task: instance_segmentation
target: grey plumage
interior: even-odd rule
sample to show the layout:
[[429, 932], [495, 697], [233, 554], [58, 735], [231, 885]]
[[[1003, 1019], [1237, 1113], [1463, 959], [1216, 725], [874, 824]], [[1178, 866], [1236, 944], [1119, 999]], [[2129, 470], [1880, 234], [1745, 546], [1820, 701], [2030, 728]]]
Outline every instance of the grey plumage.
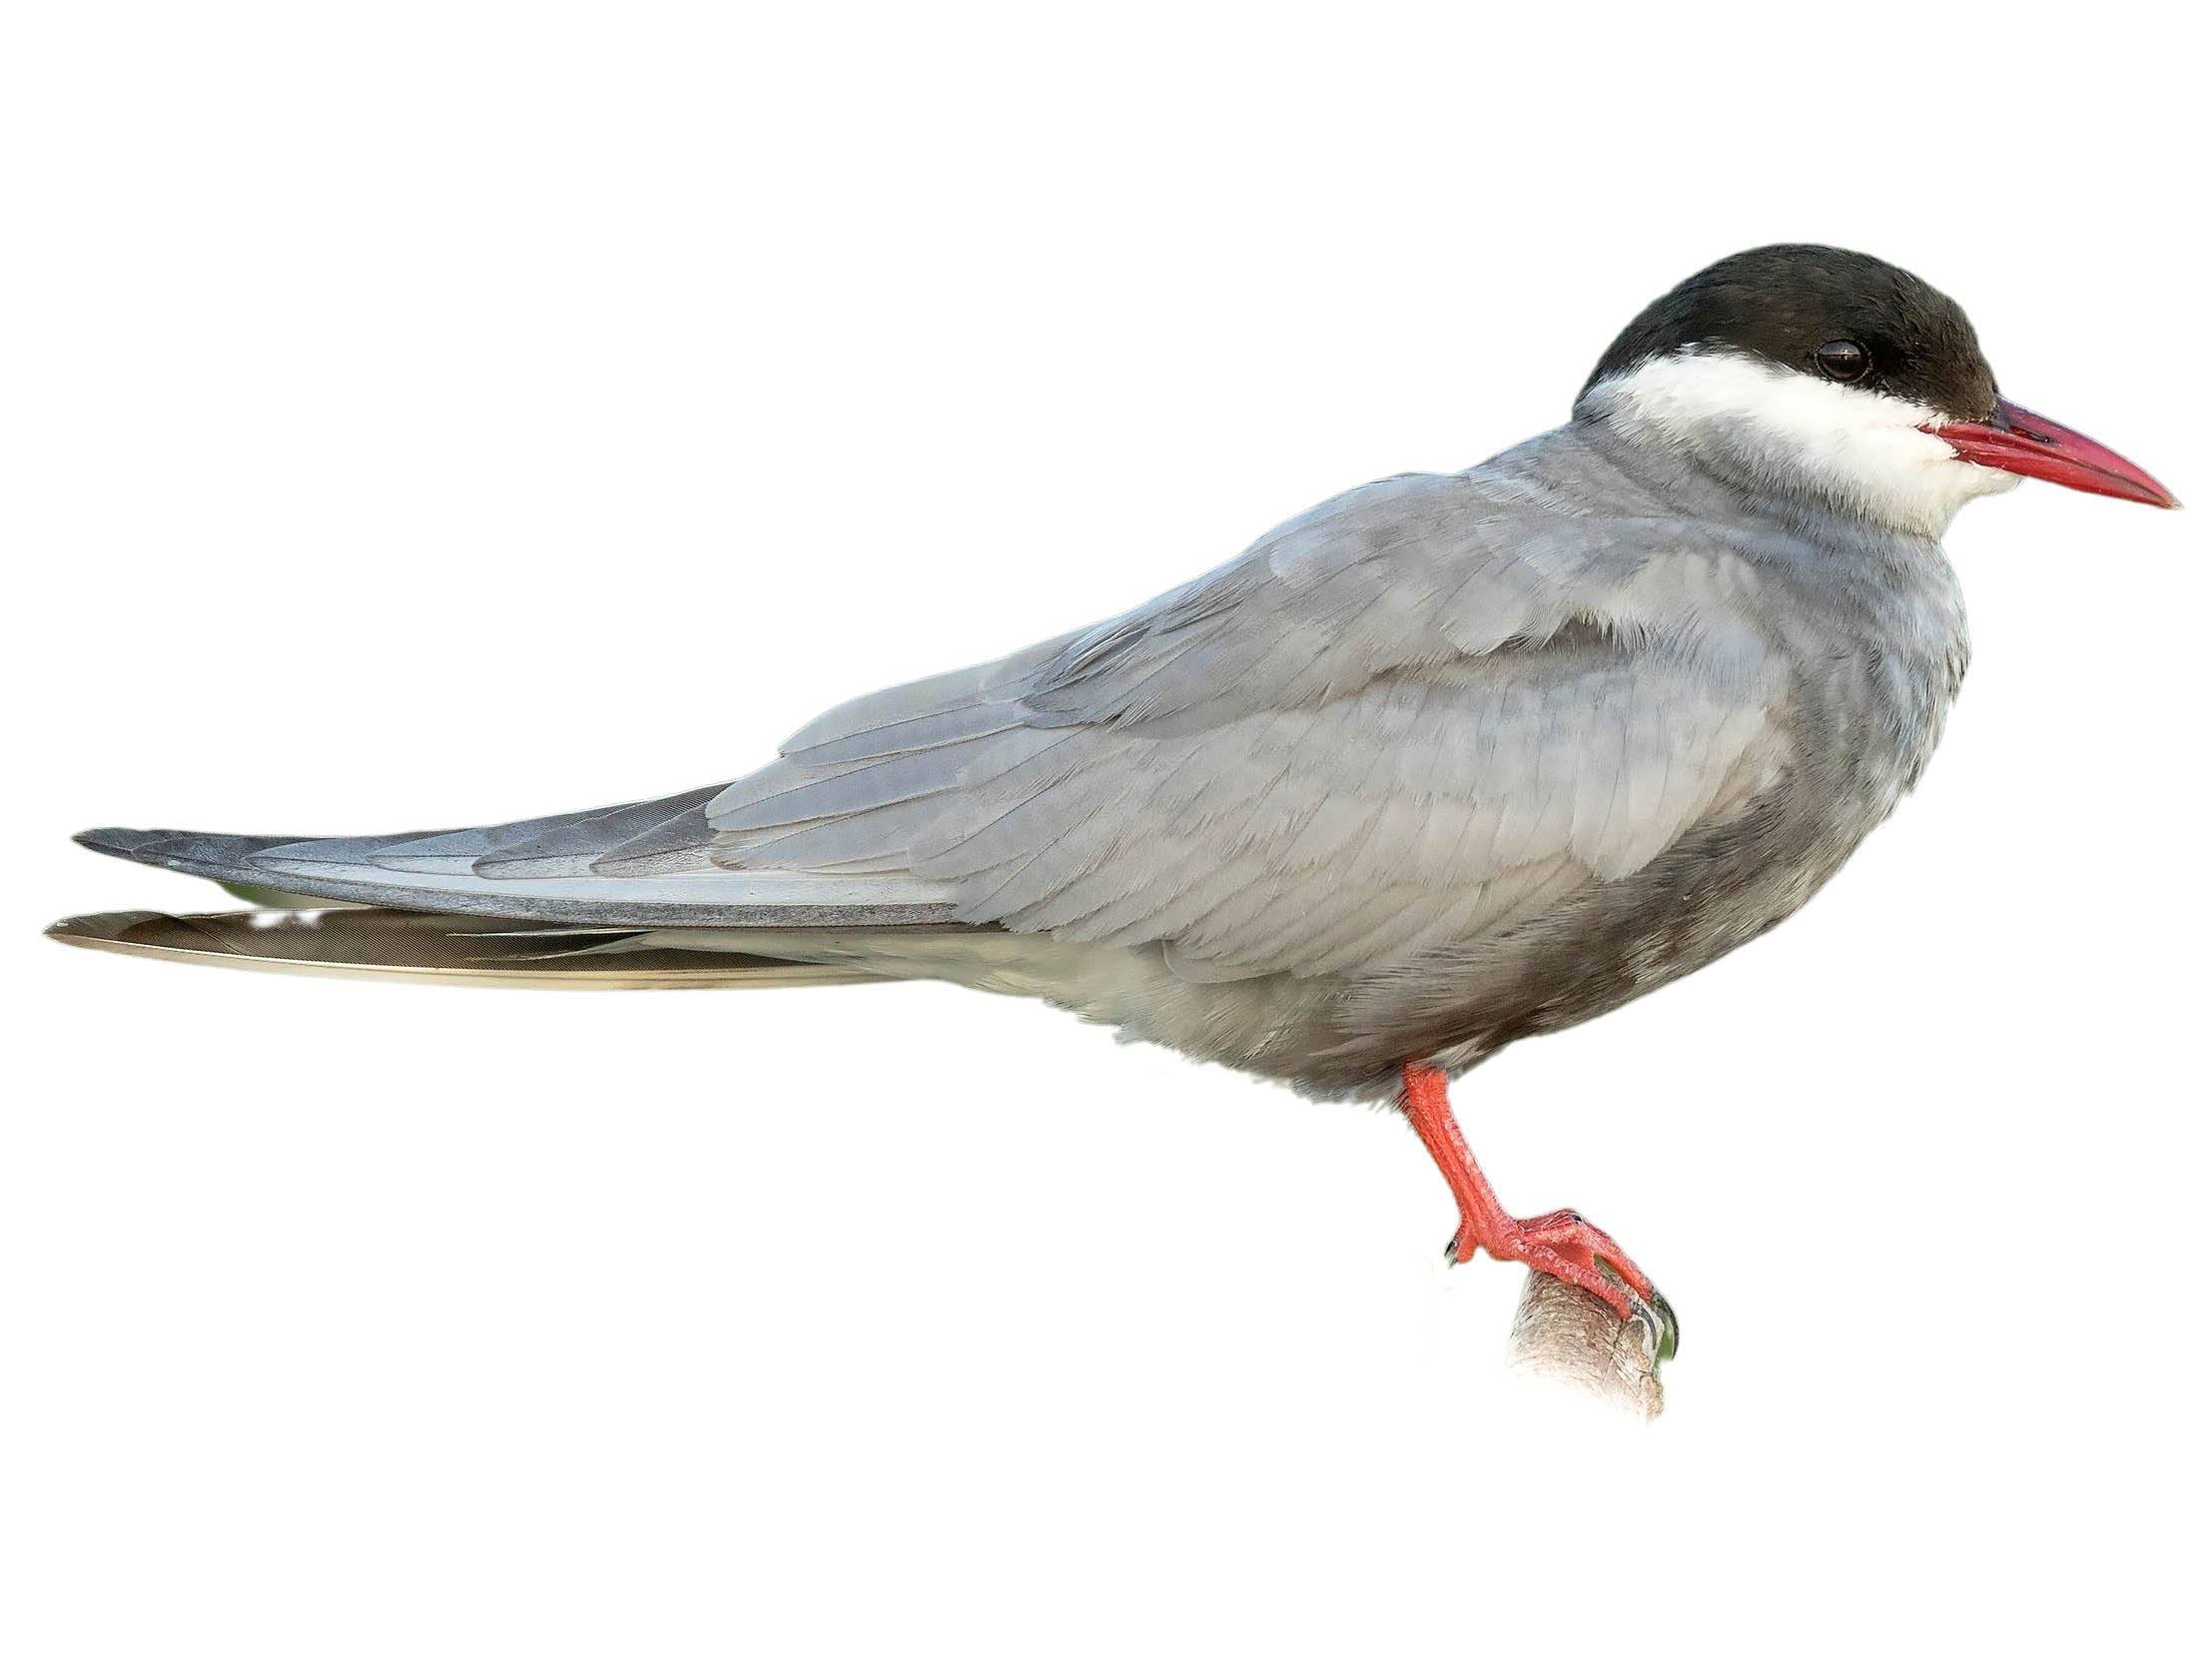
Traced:
[[1760, 489], [1588, 415], [1466, 473], [1394, 477], [1337, 496], [1266, 535], [1235, 560], [1120, 617], [996, 662], [857, 699], [807, 725], [766, 768], [723, 787], [618, 808], [445, 833], [310, 841], [98, 830], [88, 846], [191, 873], [339, 901], [631, 930], [657, 951], [742, 953], [876, 977], [927, 976], [1048, 999], [1142, 1038], [1324, 1093], [1382, 1097], [1408, 1059], [1461, 1069], [1518, 1037], [1574, 1024], [1701, 966], [1795, 911], [1919, 776], [1966, 661], [1962, 609], [1949, 567], [1931, 536]]
[[2169, 508], [2174, 495], [2125, 456], [2003, 398], [1959, 308], [1907, 272], [1840, 250], [1792, 245], [1727, 258], [1645, 309], [1602, 358], [1567, 425], [1461, 474], [1394, 476], [1336, 496], [1272, 531], [1231, 562], [1120, 617], [982, 665], [864, 696], [821, 715], [749, 777], [655, 801], [442, 833], [314, 840], [101, 830], [83, 839], [102, 850], [211, 877], [269, 909], [220, 917], [85, 917], [53, 931], [77, 945], [246, 966], [539, 985], [841, 984], [922, 976], [1048, 1000], [1138, 1038], [1325, 1094], [1397, 1100], [1460, 1210], [1448, 1254], [1526, 1261], [1674, 1345], [1672, 1312], [1614, 1239], [1570, 1211], [1517, 1220], [1504, 1212], [1451, 1116], [1445, 1080], [1519, 1038], [1571, 1026], [1672, 981], [1756, 937], [1802, 907], [1920, 777], [1967, 664], [1963, 605], [1937, 539], [1963, 502], [2032, 478]]

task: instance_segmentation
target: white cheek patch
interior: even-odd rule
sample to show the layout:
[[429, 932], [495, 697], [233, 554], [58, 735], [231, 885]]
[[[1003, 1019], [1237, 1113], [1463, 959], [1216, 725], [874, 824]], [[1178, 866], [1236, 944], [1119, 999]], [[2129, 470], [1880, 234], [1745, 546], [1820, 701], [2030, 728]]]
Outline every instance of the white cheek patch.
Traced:
[[1921, 428], [1945, 418], [1938, 412], [1876, 391], [1836, 384], [1730, 351], [1692, 348], [1646, 361], [1591, 388], [1577, 406], [1577, 415], [1602, 417], [1628, 436], [1691, 450], [1721, 473], [1757, 487], [1814, 497], [1919, 534], [1937, 537], [1966, 500], [2015, 487], [2017, 476], [1963, 460], [1939, 437]]

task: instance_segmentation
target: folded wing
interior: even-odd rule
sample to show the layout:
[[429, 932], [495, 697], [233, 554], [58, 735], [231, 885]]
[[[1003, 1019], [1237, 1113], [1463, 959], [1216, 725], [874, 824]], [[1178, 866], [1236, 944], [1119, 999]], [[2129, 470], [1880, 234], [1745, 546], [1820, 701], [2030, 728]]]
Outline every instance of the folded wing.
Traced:
[[1579, 512], [1477, 474], [1391, 478], [1321, 504], [1216, 571], [1114, 620], [979, 667], [876, 693], [832, 711], [797, 734], [774, 764], [734, 784], [622, 807], [440, 834], [305, 840], [94, 831], [91, 845], [226, 881], [418, 910], [639, 926], [856, 928], [953, 923], [1161, 950], [1191, 980], [1368, 968], [1509, 924], [1583, 886], [1633, 873], [1694, 825], [1738, 809], [1787, 761], [1778, 715], [1788, 687], [1753, 617], [1751, 569], [1695, 525]]
[[1357, 490], [1284, 527], [1234, 563], [1117, 620], [984, 670], [868, 697], [826, 716], [793, 739], [780, 762], [708, 802], [717, 862], [737, 871], [786, 868], [905, 873], [950, 893], [957, 920], [1104, 944], [1160, 944], [1187, 979], [1356, 970], [1478, 935], [1586, 884], [1630, 875], [1700, 821], [1738, 809], [1783, 765], [1781, 668], [1749, 616], [1753, 577], [1745, 563], [1680, 522], [1599, 518], [1493, 497], [1468, 477], [1406, 477]]

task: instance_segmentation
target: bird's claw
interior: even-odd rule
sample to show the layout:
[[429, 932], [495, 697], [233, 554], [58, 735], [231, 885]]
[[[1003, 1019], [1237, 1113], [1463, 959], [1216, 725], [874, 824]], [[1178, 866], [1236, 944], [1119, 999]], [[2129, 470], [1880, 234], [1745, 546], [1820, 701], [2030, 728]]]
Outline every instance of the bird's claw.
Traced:
[[1655, 1288], [1647, 1295], [1629, 1291], [1632, 1310], [1628, 1323], [1642, 1326], [1644, 1348], [1655, 1364], [1674, 1358], [1679, 1348], [1680, 1335], [1679, 1322], [1669, 1301]]
[[1627, 1324], [1640, 1324], [1645, 1334], [1645, 1344], [1657, 1360], [1671, 1359], [1679, 1347], [1679, 1322], [1665, 1297], [1611, 1237], [1573, 1211], [1560, 1211], [1521, 1221], [1509, 1221], [1496, 1237], [1486, 1237], [1465, 1220], [1446, 1247], [1446, 1258], [1454, 1263], [1467, 1261], [1479, 1247], [1501, 1260], [1515, 1260], [1570, 1283], [1603, 1301]]

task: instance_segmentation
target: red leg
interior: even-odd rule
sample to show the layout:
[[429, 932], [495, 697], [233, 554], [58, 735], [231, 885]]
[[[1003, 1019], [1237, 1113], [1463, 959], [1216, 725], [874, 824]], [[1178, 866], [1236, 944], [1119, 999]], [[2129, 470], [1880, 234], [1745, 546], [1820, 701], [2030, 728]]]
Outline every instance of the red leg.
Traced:
[[1505, 1213], [1473, 1158], [1448, 1105], [1445, 1072], [1409, 1063], [1403, 1067], [1405, 1113], [1450, 1187], [1460, 1211], [1460, 1227], [1449, 1247], [1454, 1261], [1469, 1261], [1479, 1247], [1500, 1260], [1518, 1260], [1574, 1284], [1607, 1302], [1625, 1319], [1638, 1315], [1630, 1290], [1650, 1304], [1659, 1302], [1651, 1281], [1610, 1237], [1569, 1210], [1518, 1221]]

